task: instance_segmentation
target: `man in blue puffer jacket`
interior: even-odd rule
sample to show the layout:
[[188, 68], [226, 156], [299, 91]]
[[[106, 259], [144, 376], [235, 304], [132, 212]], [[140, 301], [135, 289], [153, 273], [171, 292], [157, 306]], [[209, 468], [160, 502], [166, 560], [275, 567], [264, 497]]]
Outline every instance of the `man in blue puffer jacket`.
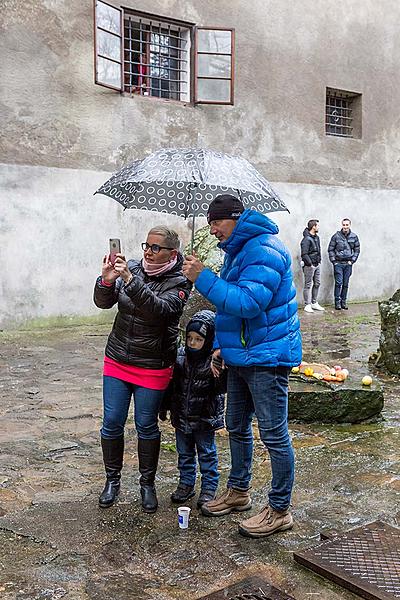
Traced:
[[[277, 237], [278, 227], [271, 219], [253, 210], [246, 210], [237, 198], [227, 194], [216, 197], [209, 207], [207, 216], [211, 233], [218, 238], [220, 247], [226, 254], [220, 277], [207, 268], [194, 256], [187, 256], [182, 271], [202, 295], [215, 305], [217, 310], [214, 361], [222, 357], [222, 366], [228, 366], [228, 389], [226, 423], [229, 434], [231, 455], [231, 468], [226, 492], [202, 506], [202, 513], [208, 516], [220, 516], [236, 511], [244, 511], [251, 508], [250, 485], [253, 448], [252, 419], [256, 414], [261, 439], [268, 450], [271, 459], [272, 479], [268, 505], [258, 514], [240, 524], [239, 532], [245, 536], [258, 538], [291, 528], [294, 523], [289, 509], [294, 477], [294, 455], [288, 432], [287, 416], [288, 408], [288, 380], [290, 367], [300, 365], [302, 352], [300, 328], [291, 269], [291, 260], [288, 250]], [[216, 365], [213, 373], [219, 373]]]

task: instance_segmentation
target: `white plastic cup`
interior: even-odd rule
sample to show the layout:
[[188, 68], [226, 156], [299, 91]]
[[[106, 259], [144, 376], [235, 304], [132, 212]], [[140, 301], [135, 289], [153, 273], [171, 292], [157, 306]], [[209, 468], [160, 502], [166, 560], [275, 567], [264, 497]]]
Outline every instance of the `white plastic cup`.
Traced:
[[179, 528], [183, 529], [187, 529], [189, 524], [189, 517], [191, 509], [190, 507], [182, 506], [177, 509], [178, 511], [178, 520]]

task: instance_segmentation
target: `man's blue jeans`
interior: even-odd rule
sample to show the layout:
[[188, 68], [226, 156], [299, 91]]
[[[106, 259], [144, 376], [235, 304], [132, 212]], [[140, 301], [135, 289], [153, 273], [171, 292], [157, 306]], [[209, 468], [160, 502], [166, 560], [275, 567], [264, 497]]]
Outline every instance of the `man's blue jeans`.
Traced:
[[272, 471], [272, 480], [269, 501], [270, 506], [279, 511], [285, 510], [289, 507], [294, 479], [294, 454], [289, 435], [287, 419], [288, 409], [288, 378], [290, 369], [285, 367], [274, 367], [253, 366], [249, 367], [228, 367], [228, 387], [226, 424], [229, 435], [232, 464], [227, 486], [240, 490], [247, 490], [250, 484], [253, 449], [252, 418], [256, 415], [261, 439], [269, 452]]
[[124, 428], [128, 415], [132, 394], [134, 399], [134, 417], [136, 430], [139, 438], [144, 439], [155, 439], [160, 437], [160, 431], [158, 425], [158, 414], [160, 405], [164, 394], [164, 390], [153, 390], [123, 381], [119, 379], [107, 376], [103, 376], [103, 424], [101, 430], [101, 437], [109, 439], [115, 439], [121, 437], [124, 432]]
[[201, 475], [201, 490], [216, 491], [219, 479], [217, 450], [215, 440], [215, 435], [214, 431], [195, 431], [187, 434], [179, 430], [176, 430], [176, 443], [178, 455], [178, 467], [180, 474], [180, 482], [190, 487], [194, 487], [196, 479], [196, 449]]
[[350, 277], [352, 273], [352, 264], [342, 263], [336, 263], [334, 266], [334, 273], [335, 283], [334, 294], [335, 306], [345, 306], [346, 304], [349, 282]]

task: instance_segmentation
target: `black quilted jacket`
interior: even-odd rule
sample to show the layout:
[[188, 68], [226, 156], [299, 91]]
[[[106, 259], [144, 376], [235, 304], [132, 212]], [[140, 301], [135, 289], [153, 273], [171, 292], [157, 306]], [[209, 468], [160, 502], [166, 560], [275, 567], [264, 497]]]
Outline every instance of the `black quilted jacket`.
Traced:
[[171, 424], [177, 429], [185, 433], [190, 433], [194, 431], [207, 431], [219, 429], [224, 427], [224, 393], [226, 389], [226, 369], [219, 378], [214, 377], [211, 371], [211, 353], [215, 330], [213, 313], [208, 310], [202, 310], [194, 315], [188, 325], [187, 332], [190, 328], [190, 323], [195, 320], [207, 324], [207, 335], [203, 351], [200, 359], [190, 359], [184, 346], [180, 348], [174, 370], [173, 378], [164, 398], [162, 408], [164, 410], [170, 409]]
[[306, 227], [303, 233], [303, 238], [300, 245], [301, 247], [301, 257], [303, 261], [306, 266], [318, 266], [321, 262], [321, 253], [320, 240], [318, 234], [312, 235]]
[[175, 363], [178, 344], [178, 324], [192, 285], [182, 274], [183, 257], [178, 254], [178, 262], [172, 270], [159, 276], [150, 277], [142, 270], [141, 261], [129, 260], [128, 266], [134, 278], [127, 286], [120, 277], [112, 287], [101, 286], [101, 276], [97, 279], [94, 290], [94, 301], [97, 307], [108, 310], [118, 302], [118, 311], [105, 350], [105, 355], [115, 361], [150, 369], [159, 369], [168, 367]]
[[333, 235], [330, 241], [328, 248], [329, 259], [331, 263], [339, 262], [350, 262], [355, 263], [359, 257], [360, 251], [360, 244], [358, 236], [350, 230], [346, 236], [341, 229]]

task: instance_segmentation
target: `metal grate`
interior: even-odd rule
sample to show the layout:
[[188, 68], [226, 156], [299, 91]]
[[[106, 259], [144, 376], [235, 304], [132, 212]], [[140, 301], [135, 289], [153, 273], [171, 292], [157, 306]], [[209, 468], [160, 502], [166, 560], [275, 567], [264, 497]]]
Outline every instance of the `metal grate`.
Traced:
[[362, 527], [355, 529], [332, 540], [325, 541], [315, 547], [294, 554], [295, 560], [301, 564], [334, 581], [349, 590], [369, 600], [393, 600], [400, 597], [400, 530], [382, 522], [377, 521]]
[[271, 585], [265, 580], [256, 576], [251, 576], [237, 583], [201, 598], [198, 600], [294, 600], [294, 598], [284, 593]]
[[352, 125], [353, 121], [352, 112], [352, 103], [353, 99], [350, 97], [337, 96], [328, 91], [326, 98], [326, 134], [344, 137], [353, 137], [353, 129]]
[[157, 22], [126, 14], [124, 22], [124, 90], [129, 93], [176, 100], [182, 100], [187, 99], [188, 93], [189, 47], [189, 30], [166, 22]]

